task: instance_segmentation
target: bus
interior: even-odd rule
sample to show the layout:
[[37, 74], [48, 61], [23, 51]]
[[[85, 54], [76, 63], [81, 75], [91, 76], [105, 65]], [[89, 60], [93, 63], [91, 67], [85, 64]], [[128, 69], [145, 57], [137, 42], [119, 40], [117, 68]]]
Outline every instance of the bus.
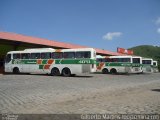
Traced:
[[7, 53], [5, 61], [5, 72], [9, 72], [17, 74], [18, 73], [25, 73], [50, 74], [54, 76], [61, 75], [66, 76], [66, 77], [82, 73], [95, 72], [96, 70], [96, 52], [93, 48], [89, 48], [69, 49], [63, 49], [43, 48], [36, 48], [34, 49], [26, 49], [22, 51], [11, 51]]
[[153, 61], [153, 72], [159, 72], [158, 67], [158, 62], [157, 61]]
[[127, 56], [111, 56], [109, 57], [97, 56], [97, 72], [102, 72], [104, 74], [109, 73], [113, 74], [120, 73], [141, 73], [142, 71], [142, 67], [139, 62], [141, 60], [139, 60], [140, 58], [139, 57], [135, 57], [135, 58], [131, 56], [129, 56], [125, 55]]
[[141, 62], [142, 64], [141, 60], [142, 62], [142, 57], [136, 56], [124, 55], [126, 56], [113, 56], [109, 57], [115, 59], [115, 61], [120, 62], [121, 64], [121, 62], [125, 65], [124, 63], [128, 63], [126, 64], [130, 65], [129, 70], [128, 74], [129, 73], [142, 73], [143, 71], [142, 72], [142, 67]]
[[142, 62], [143, 68], [142, 67], [144, 73], [145, 72], [153, 72], [153, 65], [152, 67], [153, 63], [153, 59], [149, 58], [142, 58]]
[[[142, 57], [138, 56], [132, 56], [132, 61], [133, 65], [132, 63], [133, 66], [137, 64], [141, 67], [140, 68], [139, 72], [142, 73], [143, 73], [143, 68], [142, 61]], [[135, 68], [133, 69], [138, 69], [139, 68]], [[136, 71], [137, 70], [135, 70], [135, 71]]]

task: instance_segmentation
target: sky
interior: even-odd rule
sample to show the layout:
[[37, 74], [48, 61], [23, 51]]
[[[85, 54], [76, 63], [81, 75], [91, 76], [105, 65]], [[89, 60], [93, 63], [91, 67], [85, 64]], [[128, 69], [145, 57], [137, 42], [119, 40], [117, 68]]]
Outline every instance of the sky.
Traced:
[[112, 51], [116, 51], [117, 47], [128, 48], [140, 45], [153, 45], [160, 46], [160, 0], [0, 0], [0, 31], [16, 33], [25, 35], [53, 40], [86, 46], [91, 47], [103, 49]]

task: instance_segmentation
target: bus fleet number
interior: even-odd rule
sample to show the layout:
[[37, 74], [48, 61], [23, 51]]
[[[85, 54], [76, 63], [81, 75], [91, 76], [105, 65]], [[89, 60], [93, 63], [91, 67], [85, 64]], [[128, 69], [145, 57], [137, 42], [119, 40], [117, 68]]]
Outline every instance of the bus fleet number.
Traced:
[[80, 60], [79, 63], [82, 64], [89, 64], [90, 62], [90, 60]]

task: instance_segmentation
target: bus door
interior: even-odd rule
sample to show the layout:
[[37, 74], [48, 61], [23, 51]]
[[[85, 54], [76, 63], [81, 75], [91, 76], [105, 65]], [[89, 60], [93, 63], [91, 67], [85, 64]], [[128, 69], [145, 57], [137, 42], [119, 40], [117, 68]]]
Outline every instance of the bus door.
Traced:
[[9, 72], [10, 71], [11, 73], [12, 65], [11, 54], [7, 54], [7, 56], [5, 58], [5, 71]]
[[0, 73], [4, 73], [4, 58], [0, 58]]

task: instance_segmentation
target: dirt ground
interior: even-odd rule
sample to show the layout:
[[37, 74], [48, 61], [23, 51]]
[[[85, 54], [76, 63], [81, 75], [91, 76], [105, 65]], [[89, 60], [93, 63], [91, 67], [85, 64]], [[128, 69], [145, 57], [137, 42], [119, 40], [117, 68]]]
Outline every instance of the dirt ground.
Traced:
[[89, 113], [100, 113], [115, 114], [119, 113], [126, 114], [124, 113], [132, 114], [130, 113], [139, 114], [160, 114], [160, 73], [154, 73], [152, 74], [130, 75], [114, 75], [92, 74], [87, 74], [82, 76], [72, 77], [56, 77], [44, 75], [0, 75], [0, 113], [26, 113], [24, 114], [33, 113], [56, 113], [60, 114], [67, 113], [71, 114], [72, 113], [76, 114]]

